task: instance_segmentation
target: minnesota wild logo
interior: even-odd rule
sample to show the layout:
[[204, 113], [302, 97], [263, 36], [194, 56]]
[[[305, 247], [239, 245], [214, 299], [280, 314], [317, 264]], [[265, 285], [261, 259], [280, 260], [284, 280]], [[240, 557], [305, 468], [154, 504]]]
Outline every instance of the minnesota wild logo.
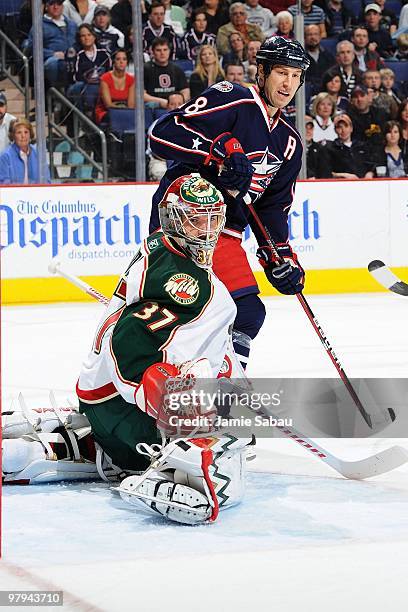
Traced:
[[178, 303], [183, 304], [191, 304], [197, 300], [199, 293], [199, 288], [198, 281], [189, 275], [181, 272], [170, 277], [164, 286], [165, 291], [167, 291], [172, 299]]
[[180, 191], [180, 195], [184, 201], [197, 205], [202, 205], [222, 203], [222, 196], [218, 190], [206, 180], [199, 176], [193, 176], [182, 184]]

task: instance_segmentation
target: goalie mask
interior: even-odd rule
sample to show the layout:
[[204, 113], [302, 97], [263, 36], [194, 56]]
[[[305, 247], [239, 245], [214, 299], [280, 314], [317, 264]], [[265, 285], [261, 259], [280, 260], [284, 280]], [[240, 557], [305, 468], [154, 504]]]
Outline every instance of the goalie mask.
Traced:
[[200, 267], [206, 268], [211, 267], [214, 250], [220, 233], [224, 227], [226, 206], [220, 192], [210, 183], [198, 174], [191, 174], [180, 177], [171, 183], [159, 205], [159, 215], [162, 229], [165, 235], [173, 238], [190, 256], [195, 263]]

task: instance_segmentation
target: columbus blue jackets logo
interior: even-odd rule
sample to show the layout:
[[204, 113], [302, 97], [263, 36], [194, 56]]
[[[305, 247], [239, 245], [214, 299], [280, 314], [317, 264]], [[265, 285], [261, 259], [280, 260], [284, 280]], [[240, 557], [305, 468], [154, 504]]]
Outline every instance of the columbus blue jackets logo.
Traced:
[[266, 148], [266, 150], [253, 152], [248, 154], [248, 157], [251, 162], [254, 172], [250, 187], [250, 191], [261, 195], [267, 187], [282, 165], [283, 161], [279, 159]]
[[199, 286], [197, 280], [185, 273], [179, 273], [171, 276], [165, 284], [164, 288], [169, 294], [172, 299], [178, 303], [186, 305], [195, 302], [199, 294]]
[[212, 88], [215, 89], [216, 89], [224, 93], [227, 93], [233, 90], [233, 84], [227, 81], [222, 81], [218, 83], [213, 85]]

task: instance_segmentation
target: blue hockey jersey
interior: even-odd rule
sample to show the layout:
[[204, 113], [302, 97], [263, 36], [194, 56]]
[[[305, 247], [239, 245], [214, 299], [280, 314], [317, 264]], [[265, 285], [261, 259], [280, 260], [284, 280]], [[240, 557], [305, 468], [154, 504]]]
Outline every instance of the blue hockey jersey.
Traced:
[[256, 87], [247, 88], [224, 81], [209, 87], [203, 94], [159, 119], [152, 130], [150, 140], [151, 151], [158, 157], [176, 162], [167, 171], [154, 195], [150, 227], [151, 232], [159, 226], [157, 207], [169, 184], [176, 178], [193, 170], [198, 171], [223, 192], [227, 206], [227, 218], [226, 227], [241, 232], [250, 224], [260, 245], [265, 242], [243, 201], [231, 197], [218, 182], [218, 169], [216, 165], [203, 166], [213, 142], [220, 134], [231, 132], [240, 142], [253, 167], [254, 171], [249, 193], [256, 209], [262, 221], [277, 242], [286, 242], [288, 237], [287, 216], [293, 200], [296, 179], [301, 166], [302, 154], [302, 145], [299, 134], [290, 121], [278, 110], [273, 118], [268, 117], [266, 106], [260, 97]]

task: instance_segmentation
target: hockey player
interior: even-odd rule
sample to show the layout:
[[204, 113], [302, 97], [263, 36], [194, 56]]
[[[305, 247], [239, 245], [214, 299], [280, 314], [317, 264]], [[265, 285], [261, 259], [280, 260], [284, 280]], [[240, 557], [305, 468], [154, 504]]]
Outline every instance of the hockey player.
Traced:
[[[77, 385], [80, 410], [78, 428], [56, 408], [53, 418], [60, 417], [58, 424], [32, 422], [23, 436], [20, 426], [17, 439], [3, 440], [3, 471], [6, 482], [44, 482], [95, 477], [97, 470], [103, 478], [122, 471], [145, 472], [137, 476], [129, 476], [120, 483], [119, 492], [125, 500], [182, 523], [197, 523], [215, 520], [219, 508], [239, 502], [243, 493], [244, 449], [249, 440], [238, 440], [232, 436], [190, 438], [191, 434], [211, 432], [216, 410], [212, 404], [193, 397], [191, 392], [199, 379], [216, 379], [223, 365], [230, 339], [230, 332], [237, 310], [226, 288], [211, 271], [212, 257], [216, 242], [225, 222], [225, 206], [221, 193], [196, 173], [177, 179], [169, 186], [159, 206], [161, 230], [148, 237], [120, 280], [96, 332], [92, 349], [83, 365]], [[84, 415], [88, 418], [98, 453], [94, 463], [84, 447]], [[159, 432], [165, 437], [180, 434], [185, 437], [161, 446]], [[10, 421], [5, 429], [11, 435]]]
[[[152, 131], [150, 143], [155, 156], [177, 162], [165, 174], [153, 198], [150, 227], [151, 232], [159, 226], [158, 206], [168, 186], [176, 177], [195, 167], [222, 191], [227, 205], [227, 221], [214, 255], [214, 272], [226, 285], [237, 305], [237, 314], [233, 330], [234, 347], [244, 366], [248, 358], [250, 342], [257, 334], [265, 319], [265, 307], [258, 296], [259, 290], [241, 244], [242, 233], [249, 222], [259, 243], [258, 256], [270, 283], [281, 293], [292, 294], [302, 291], [304, 283], [304, 272], [288, 242], [288, 213], [294, 196], [295, 182], [301, 166], [302, 144], [298, 133], [281, 111], [289, 104], [299, 87], [303, 84], [309, 61], [301, 43], [273, 35], [262, 44], [257, 54], [257, 86], [246, 88], [225, 81], [216, 84], [206, 90], [198, 97], [160, 119]], [[285, 263], [278, 263], [265, 243], [265, 239], [243, 203], [243, 197], [248, 191], [260, 219], [278, 245], [278, 251]]]

